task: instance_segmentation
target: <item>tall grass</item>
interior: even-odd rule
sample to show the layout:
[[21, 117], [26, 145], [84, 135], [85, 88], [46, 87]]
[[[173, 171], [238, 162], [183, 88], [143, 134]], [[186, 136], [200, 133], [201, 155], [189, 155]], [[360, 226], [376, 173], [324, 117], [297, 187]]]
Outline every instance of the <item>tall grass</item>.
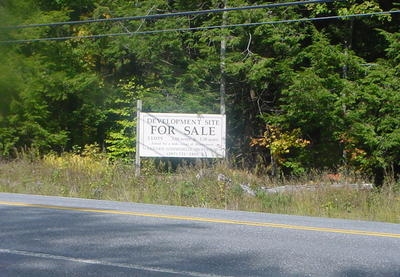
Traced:
[[[251, 211], [329, 217], [382, 221], [400, 223], [400, 185], [394, 181], [388, 183], [380, 190], [363, 190], [346, 187], [332, 187], [325, 173], [311, 173], [303, 177], [276, 180], [247, 171], [233, 168], [224, 162], [189, 164], [170, 170], [165, 165], [162, 169], [151, 160], [144, 160], [141, 177], [135, 177], [134, 166], [115, 162], [111, 162], [100, 153], [87, 152], [82, 154], [65, 153], [61, 155], [50, 154], [43, 157], [21, 156], [16, 160], [0, 162], [0, 191], [20, 193], [100, 199], [148, 203]], [[270, 193], [264, 189], [283, 185], [303, 185], [303, 189], [280, 193]], [[355, 176], [347, 175], [339, 181], [345, 183], [363, 181]], [[244, 191], [241, 185], [247, 185], [255, 194], [250, 194]], [[309, 185], [309, 190], [304, 185]]]

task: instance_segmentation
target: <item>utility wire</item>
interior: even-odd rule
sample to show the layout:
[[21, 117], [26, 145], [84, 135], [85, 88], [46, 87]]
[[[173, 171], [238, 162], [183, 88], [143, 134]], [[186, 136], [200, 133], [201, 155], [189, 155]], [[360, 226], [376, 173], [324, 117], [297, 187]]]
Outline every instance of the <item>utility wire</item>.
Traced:
[[312, 21], [316, 21], [338, 19], [346, 19], [360, 17], [368, 17], [372, 16], [379, 15], [395, 14], [400, 13], [400, 10], [395, 10], [391, 11], [386, 11], [369, 13], [357, 14], [346, 15], [340, 16], [332, 16], [309, 18], [291, 19], [285, 20], [269, 21], [263, 22], [245, 23], [225, 25], [204, 26], [198, 27], [183, 28], [179, 28], [156, 30], [152, 30], [136, 32], [129, 32], [113, 33], [92, 35], [78, 36], [51, 37], [45, 38], [15, 40], [0, 41], [0, 44], [25, 43], [33, 42], [50, 41], [57, 41], [73, 39], [87, 39], [109, 37], [126, 36], [141, 35], [156, 34], [170, 32], [198, 31], [214, 29], [218, 29], [240, 27], [244, 27], [288, 23], [307, 22]]
[[[104, 22], [127, 21], [140, 20], [147, 20], [165, 18], [170, 17], [187, 16], [204, 14], [215, 13], [219, 13], [233, 11], [237, 11], [255, 9], [262, 9], [282, 7], [300, 5], [319, 4], [324, 3], [335, 2], [335, 0], [312, 0], [308, 1], [302, 1], [278, 3], [261, 5], [251, 6], [234, 7], [223, 9], [214, 9], [195, 11], [178, 12], [174, 13], [160, 14], [137, 16], [111, 18], [95, 19], [76, 21], [55, 22], [51, 23], [44, 23], [24, 25], [12, 26], [6, 26], [1, 28], [6, 29], [18, 29], [40, 27], [50, 27], [62, 25], [72, 25], [93, 23]], [[336, 0], [336, 2], [345, 1], [343, 0]]]

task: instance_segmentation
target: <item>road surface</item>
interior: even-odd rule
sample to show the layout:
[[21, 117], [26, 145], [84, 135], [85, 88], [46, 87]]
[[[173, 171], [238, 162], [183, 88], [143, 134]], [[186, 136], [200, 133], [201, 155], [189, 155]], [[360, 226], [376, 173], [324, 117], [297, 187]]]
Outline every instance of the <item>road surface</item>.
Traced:
[[201, 277], [222, 276], [364, 276], [391, 276], [400, 277], [400, 224], [394, 224], [244, 212], [139, 204], [69, 198], [0, 193], [0, 276], [197, 276]]

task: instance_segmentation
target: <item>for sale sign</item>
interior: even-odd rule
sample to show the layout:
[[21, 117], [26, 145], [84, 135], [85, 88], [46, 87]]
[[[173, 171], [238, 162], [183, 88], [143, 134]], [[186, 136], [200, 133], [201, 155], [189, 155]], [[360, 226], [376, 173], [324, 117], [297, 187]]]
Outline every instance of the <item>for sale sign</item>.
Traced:
[[143, 157], [179, 157], [202, 158], [221, 158], [225, 157], [226, 123], [225, 115], [213, 114], [192, 114], [170, 113], [147, 113], [141, 112], [138, 114], [139, 126], [139, 145], [139, 154]]

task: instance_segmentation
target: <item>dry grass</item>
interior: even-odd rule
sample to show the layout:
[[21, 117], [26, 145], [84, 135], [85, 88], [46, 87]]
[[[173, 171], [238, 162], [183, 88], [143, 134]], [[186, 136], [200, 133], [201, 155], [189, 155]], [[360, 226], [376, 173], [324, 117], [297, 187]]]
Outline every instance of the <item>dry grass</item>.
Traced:
[[[313, 173], [302, 177], [275, 181], [268, 177], [258, 176], [247, 171], [234, 169], [222, 162], [207, 165], [203, 163], [187, 165], [170, 171], [159, 170], [151, 160], [144, 161], [141, 177], [136, 178], [133, 166], [110, 162], [100, 154], [79, 155], [66, 153], [61, 156], [48, 155], [40, 159], [23, 157], [0, 164], [0, 191], [8, 192], [75, 197], [174, 205], [228, 209], [277, 213], [382, 221], [400, 223], [400, 185], [392, 181], [381, 190], [360, 190], [347, 187], [337, 188], [330, 186], [331, 182], [362, 182], [359, 178], [349, 175], [333, 181], [322, 173]], [[271, 194], [262, 189], [285, 185], [303, 185], [308, 184], [311, 189], [305, 189], [282, 193]], [[245, 183], [253, 191], [254, 195], [245, 192], [242, 187]]]

